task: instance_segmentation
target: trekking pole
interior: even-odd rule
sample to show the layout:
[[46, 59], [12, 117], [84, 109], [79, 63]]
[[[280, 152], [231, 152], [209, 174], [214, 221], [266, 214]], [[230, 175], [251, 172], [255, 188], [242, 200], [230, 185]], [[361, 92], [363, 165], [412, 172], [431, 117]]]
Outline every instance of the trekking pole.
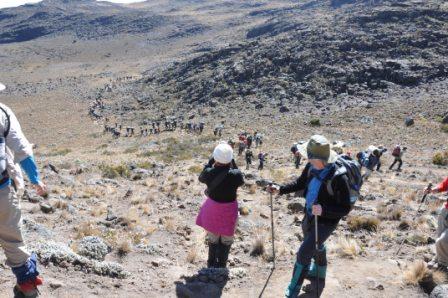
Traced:
[[273, 269], [275, 269], [276, 265], [275, 261], [276, 257], [275, 252], [275, 237], [274, 224], [273, 207], [273, 195], [274, 194], [270, 193], [270, 200], [271, 218], [271, 229], [272, 245], [273, 263]]
[[[419, 206], [415, 215], [412, 220], [413, 223], [416, 219], [420, 211], [421, 207], [425, 201], [428, 193], [427, 191], [431, 190], [432, 186], [432, 183], [429, 183], [423, 196], [420, 202]], [[397, 256], [399, 252], [400, 252], [404, 243], [406, 239], [406, 237], [405, 237], [400, 244], [400, 245], [396, 253]]]
[[318, 230], [318, 216], [316, 215], [314, 215], [315, 223], [315, 244], [316, 256], [315, 260], [316, 274], [316, 297], [319, 298], [319, 270], [318, 265], [319, 249]]
[[[273, 206], [273, 195], [271, 191], [270, 194], [270, 198], [271, 218], [271, 228], [272, 246], [273, 262], [273, 266], [269, 275], [258, 297], [261, 298], [267, 286], [274, 271], [276, 267], [275, 262], [276, 257], [275, 252], [275, 238], [274, 225]], [[272, 183], [270, 183], [269, 186], [272, 186]]]

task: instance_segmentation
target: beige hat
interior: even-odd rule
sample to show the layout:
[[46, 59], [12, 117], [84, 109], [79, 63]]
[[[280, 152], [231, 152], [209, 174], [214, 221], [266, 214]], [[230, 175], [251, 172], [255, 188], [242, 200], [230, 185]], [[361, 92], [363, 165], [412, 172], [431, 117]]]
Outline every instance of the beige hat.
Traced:
[[2, 91], [6, 89], [6, 86], [1, 83], [0, 84], [0, 91]]
[[331, 150], [331, 145], [329, 141], [323, 136], [319, 135], [313, 135], [308, 142], [298, 146], [297, 147], [302, 156], [306, 156], [310, 159], [317, 159], [322, 160], [328, 163], [334, 163], [338, 157], [337, 153]]

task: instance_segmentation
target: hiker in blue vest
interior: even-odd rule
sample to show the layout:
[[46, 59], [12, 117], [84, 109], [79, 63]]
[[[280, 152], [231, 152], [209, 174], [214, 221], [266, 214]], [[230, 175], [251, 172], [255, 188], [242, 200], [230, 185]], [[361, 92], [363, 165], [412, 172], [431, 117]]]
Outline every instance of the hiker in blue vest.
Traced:
[[[330, 144], [324, 136], [314, 135], [308, 142], [298, 147], [302, 154], [308, 156], [309, 162], [296, 182], [281, 186], [269, 186], [268, 191], [272, 193], [279, 193], [280, 195], [302, 191], [306, 200], [305, 209], [305, 214], [302, 224], [304, 239], [298, 251], [291, 280], [285, 292], [285, 297], [298, 297], [305, 277], [312, 281], [306, 291], [314, 291], [314, 295], [320, 296], [324, 289], [327, 264], [326, 251], [324, 243], [336, 228], [341, 218], [349, 213], [352, 208], [349, 185], [346, 178], [348, 174], [335, 175], [339, 168], [335, 163], [338, 159], [336, 152], [332, 151]], [[315, 216], [318, 216], [318, 252], [315, 248]], [[316, 294], [316, 282], [320, 286]]]

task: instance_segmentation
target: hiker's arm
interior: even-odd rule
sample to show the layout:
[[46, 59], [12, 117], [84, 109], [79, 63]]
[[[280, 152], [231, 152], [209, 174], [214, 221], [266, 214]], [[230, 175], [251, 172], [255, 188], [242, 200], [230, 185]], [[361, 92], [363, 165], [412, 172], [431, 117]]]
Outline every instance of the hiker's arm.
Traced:
[[334, 201], [339, 203], [335, 204], [327, 205], [322, 205], [322, 216], [328, 218], [332, 218], [337, 219], [347, 215], [351, 211], [350, 196], [349, 190], [347, 184], [342, 177], [339, 177], [333, 181], [333, 188], [335, 191]]
[[300, 177], [295, 181], [289, 184], [284, 185], [280, 187], [279, 194], [281, 195], [294, 192], [300, 191], [305, 189], [307, 184], [309, 170], [311, 165], [308, 163], [302, 173]]
[[448, 191], [448, 177], [446, 178], [434, 189], [436, 193], [437, 192], [441, 192]]
[[24, 171], [27, 175], [31, 183], [35, 185], [39, 184], [40, 181], [39, 174], [33, 155], [32, 146], [26, 138], [22, 131], [20, 124], [14, 114], [11, 110], [7, 110], [10, 118], [10, 129], [8, 134], [6, 138], [6, 145], [13, 153], [15, 158], [15, 162], [19, 163]]
[[213, 158], [205, 165], [203, 170], [199, 176], [199, 180], [202, 184], [203, 183], [207, 184], [210, 171], [214, 168], [213, 167], [214, 159]]

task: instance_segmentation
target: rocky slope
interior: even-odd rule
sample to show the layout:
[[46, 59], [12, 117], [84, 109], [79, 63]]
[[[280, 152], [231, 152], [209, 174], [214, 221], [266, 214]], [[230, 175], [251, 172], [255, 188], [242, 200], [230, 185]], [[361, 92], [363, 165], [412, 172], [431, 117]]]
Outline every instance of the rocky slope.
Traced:
[[304, 111], [324, 112], [333, 106], [343, 108], [383, 99], [388, 91], [394, 88], [413, 87], [446, 79], [448, 72], [448, 35], [447, 31], [448, 5], [442, 1], [310, 1], [291, 8], [252, 11], [245, 16], [249, 19], [260, 14], [270, 15], [268, 20], [248, 30], [245, 41], [238, 42], [218, 50], [207, 52], [187, 61], [175, 64], [160, 73], [151, 72], [135, 86], [131, 86], [126, 92], [134, 92], [140, 106], [157, 105], [162, 98], [176, 104], [175, 109], [179, 107], [229, 105], [250, 101], [252, 108], [259, 109], [268, 106], [284, 112], [297, 108]]

